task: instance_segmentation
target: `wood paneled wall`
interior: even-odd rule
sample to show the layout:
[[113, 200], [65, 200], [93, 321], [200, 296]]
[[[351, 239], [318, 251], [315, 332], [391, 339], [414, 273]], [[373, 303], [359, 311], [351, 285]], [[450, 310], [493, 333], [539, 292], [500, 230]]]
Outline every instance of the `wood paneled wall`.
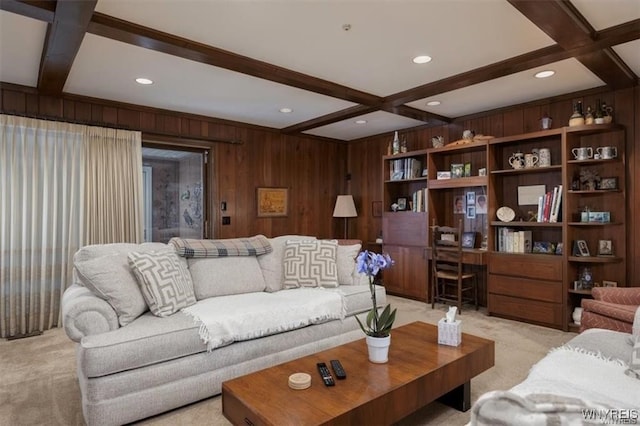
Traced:
[[[600, 99], [614, 108], [614, 121], [626, 127], [627, 205], [627, 286], [640, 286], [640, 223], [636, 220], [640, 208], [640, 87], [616, 91], [597, 89], [501, 109], [462, 118], [444, 126], [428, 128], [421, 128], [398, 132], [407, 138], [409, 150], [430, 148], [432, 136], [443, 135], [446, 143], [460, 139], [464, 129], [473, 129], [478, 134], [491, 135], [497, 137], [519, 134], [539, 130], [539, 118], [546, 112], [553, 118], [553, 128], [567, 125], [575, 101], [581, 100], [584, 106], [590, 105], [595, 106], [596, 99]], [[393, 136], [392, 133], [350, 142], [348, 171], [352, 176], [350, 183], [350, 190], [360, 210], [364, 212], [355, 219], [351, 226], [355, 228], [355, 237], [365, 241], [374, 241], [382, 228], [382, 218], [372, 216], [371, 202], [382, 200], [382, 155], [387, 152], [387, 147]]]
[[[342, 236], [342, 221], [332, 218], [336, 196], [346, 191], [347, 144], [310, 137], [284, 135], [269, 129], [211, 118], [70, 95], [57, 97], [41, 95], [31, 88], [2, 83], [0, 89], [2, 113], [100, 126], [142, 130], [144, 140], [182, 141], [186, 144], [210, 147], [214, 167], [208, 183], [210, 193], [209, 218], [215, 239], [263, 234], [269, 236], [292, 234], [314, 235], [323, 238]], [[257, 218], [256, 187], [289, 187], [289, 215], [284, 218]], [[222, 215], [231, 217], [231, 224], [222, 226]], [[223, 212], [219, 209], [221, 200], [227, 202], [227, 210]]]
[[[71, 95], [55, 97], [41, 95], [33, 88], [0, 83], [0, 100], [3, 113], [143, 131], [143, 138], [161, 136], [175, 140], [194, 139], [210, 145], [213, 151], [214, 173], [210, 176], [211, 198], [209, 214], [215, 237], [222, 238], [260, 234], [271, 236], [295, 233], [313, 235], [323, 238], [341, 236], [343, 221], [331, 218], [336, 195], [343, 193], [353, 193], [359, 216], [350, 220], [349, 237], [373, 242], [382, 229], [381, 217], [373, 217], [372, 202], [382, 200], [382, 155], [386, 154], [391, 134], [362, 139], [346, 144], [311, 137], [283, 135], [270, 129], [212, 118]], [[504, 136], [534, 131], [539, 128], [539, 119], [546, 111], [553, 119], [553, 127], [564, 126], [571, 114], [573, 101], [582, 100], [584, 105], [594, 105], [597, 98], [614, 107], [614, 120], [625, 126], [627, 138], [626, 151], [627, 176], [628, 284], [640, 286], [640, 225], [635, 219], [640, 209], [640, 87], [616, 91], [593, 90], [469, 116], [445, 126], [419, 128], [400, 133], [407, 136], [409, 150], [429, 148], [432, 135], [443, 135], [446, 141], [460, 140], [463, 129], [472, 129], [485, 135]], [[290, 187], [290, 205], [288, 218], [258, 218], [256, 214], [256, 187]], [[220, 201], [227, 201], [227, 211], [223, 214], [231, 217], [231, 225], [221, 226]]]

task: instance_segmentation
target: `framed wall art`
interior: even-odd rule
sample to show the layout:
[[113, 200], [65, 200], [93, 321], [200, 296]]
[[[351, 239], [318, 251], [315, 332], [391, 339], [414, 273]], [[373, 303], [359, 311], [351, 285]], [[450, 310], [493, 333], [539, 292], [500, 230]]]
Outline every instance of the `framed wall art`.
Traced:
[[257, 187], [257, 217], [286, 217], [288, 214], [288, 188], [266, 187]]

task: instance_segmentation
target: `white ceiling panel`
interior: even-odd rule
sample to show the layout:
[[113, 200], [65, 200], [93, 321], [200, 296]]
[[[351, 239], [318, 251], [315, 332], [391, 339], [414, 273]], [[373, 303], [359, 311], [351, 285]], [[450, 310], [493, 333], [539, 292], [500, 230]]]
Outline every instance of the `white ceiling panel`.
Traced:
[[571, 2], [578, 10], [597, 31], [637, 19], [640, 19], [640, 0], [571, 0]]
[[[424, 125], [424, 122], [381, 111], [371, 113], [316, 128], [305, 133], [313, 135], [346, 140], [351, 140], [378, 134]], [[355, 120], [366, 120], [367, 124], [356, 124]]]
[[[561, 94], [602, 86], [603, 82], [575, 59], [569, 59], [515, 74], [445, 93], [426, 99], [420, 100], [407, 104], [416, 108], [442, 115], [455, 118], [480, 111], [484, 111]], [[547, 69], [557, 71], [554, 76], [543, 79], [534, 78], [534, 73]], [[425, 105], [430, 100], [439, 100], [442, 104], [436, 107]]]
[[[96, 10], [114, 16], [213, 46], [380, 96], [385, 96], [554, 44], [552, 40], [506, 1], [477, 1], [441, 0], [419, 1], [373, 1], [351, 0], [313, 1], [285, 0], [261, 1], [153, 1], [153, 8], [148, 1], [99, 0]], [[430, 64], [414, 65], [411, 59], [418, 54], [428, 54], [434, 59]], [[351, 24], [351, 30], [343, 31], [343, 24]], [[460, 13], [460, 6], [464, 4], [464, 13]]]
[[614, 46], [613, 49], [620, 57], [629, 67], [633, 71], [636, 76], [640, 76], [640, 39], [617, 46]]
[[[352, 106], [352, 103], [214, 67], [96, 36], [87, 33], [74, 63], [65, 87], [66, 92], [142, 105], [181, 111], [277, 128], [281, 128]], [[145, 86], [135, 83], [137, 76], [152, 79], [154, 84]], [[293, 113], [285, 114], [278, 112], [281, 107], [293, 108]]]
[[47, 24], [43, 22], [0, 10], [0, 80], [9, 83], [31, 86], [37, 86], [39, 66]]

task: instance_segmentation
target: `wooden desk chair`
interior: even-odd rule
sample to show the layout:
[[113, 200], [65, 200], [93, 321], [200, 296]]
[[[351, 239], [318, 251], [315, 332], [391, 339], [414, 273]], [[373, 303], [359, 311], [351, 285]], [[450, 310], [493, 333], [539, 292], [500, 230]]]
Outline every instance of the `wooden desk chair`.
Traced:
[[461, 312], [463, 303], [474, 303], [477, 311], [478, 307], [477, 280], [476, 274], [463, 271], [461, 238], [462, 232], [462, 221], [460, 220], [457, 228], [444, 226], [432, 226], [432, 267], [431, 294], [432, 310], [436, 302], [449, 303], [458, 307], [458, 312]]

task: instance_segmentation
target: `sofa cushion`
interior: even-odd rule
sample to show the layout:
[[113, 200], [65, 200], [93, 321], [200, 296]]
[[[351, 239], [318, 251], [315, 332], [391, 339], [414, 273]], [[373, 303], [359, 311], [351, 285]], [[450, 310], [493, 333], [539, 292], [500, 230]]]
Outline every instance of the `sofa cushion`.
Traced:
[[187, 267], [180, 260], [175, 252], [169, 248], [162, 251], [145, 253], [133, 252], [129, 253], [128, 260], [141, 288], [144, 298], [153, 314], [162, 317], [171, 315], [183, 308], [190, 306], [196, 302], [192, 280]]
[[[371, 294], [368, 283], [367, 285], [363, 285], [341, 286], [335, 289], [331, 288], [327, 289], [327, 291], [334, 291], [338, 292], [344, 296], [346, 308], [346, 316], [352, 315], [368, 311], [372, 308]], [[379, 308], [387, 304], [385, 287], [375, 285], [376, 295], [376, 300]]]
[[581, 303], [585, 311], [595, 312], [604, 316], [612, 318], [632, 324], [634, 320], [635, 313], [638, 307], [630, 305], [623, 305], [616, 303], [606, 302], [601, 300], [589, 299], [583, 299]]
[[336, 259], [338, 246], [337, 241], [317, 240], [306, 241], [294, 240], [286, 241], [283, 260], [284, 279], [283, 284], [285, 288], [314, 287], [338, 287], [338, 279]]
[[118, 317], [118, 321], [121, 326], [125, 326], [148, 310], [148, 306], [145, 301], [137, 282], [136, 278], [129, 266], [127, 256], [130, 251], [148, 252], [168, 248], [165, 244], [157, 243], [133, 244], [129, 243], [116, 243], [112, 244], [91, 245], [83, 247], [74, 254], [74, 270], [78, 283], [86, 287], [99, 297], [105, 300], [112, 306]]
[[315, 240], [316, 238], [311, 236], [285, 235], [268, 239], [272, 247], [271, 252], [258, 257], [258, 261], [264, 277], [267, 292], [273, 292], [281, 290], [283, 287], [283, 260], [284, 248], [287, 241], [292, 240]]
[[263, 292], [266, 287], [265, 281], [256, 256], [240, 256], [238, 257], [203, 258], [188, 259], [189, 270], [193, 281], [196, 299], [200, 300], [211, 297], [252, 292]]
[[353, 285], [355, 277], [354, 276], [355, 259], [360, 251], [362, 246], [361, 244], [354, 244], [352, 245], [338, 245], [336, 258], [338, 278], [338, 283], [341, 285]]
[[177, 237], [172, 238], [169, 242], [180, 256], [190, 258], [220, 257], [233, 256], [259, 256], [271, 252], [272, 249], [270, 243], [264, 235], [258, 235], [253, 237], [245, 238], [221, 239], [217, 240], [195, 239], [185, 239]]

